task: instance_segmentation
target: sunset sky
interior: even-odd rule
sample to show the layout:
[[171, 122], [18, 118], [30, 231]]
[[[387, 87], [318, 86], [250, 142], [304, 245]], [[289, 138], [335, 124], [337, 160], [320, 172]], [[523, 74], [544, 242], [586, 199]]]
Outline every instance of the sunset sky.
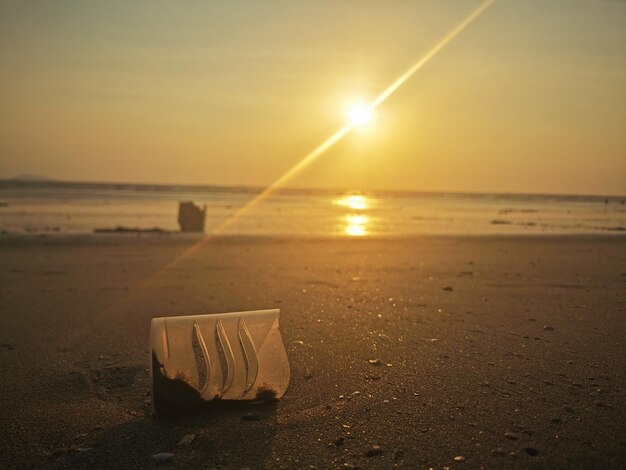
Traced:
[[[69, 180], [265, 186], [276, 180], [345, 123], [345, 104], [354, 99], [372, 100], [481, 3], [477, 1], [207, 2], [114, 1], [98, 2], [0, 2], [0, 179], [28, 173]], [[513, 1], [499, 0], [383, 103], [365, 129], [351, 132], [286, 186], [462, 191], [626, 194], [626, 1]]]

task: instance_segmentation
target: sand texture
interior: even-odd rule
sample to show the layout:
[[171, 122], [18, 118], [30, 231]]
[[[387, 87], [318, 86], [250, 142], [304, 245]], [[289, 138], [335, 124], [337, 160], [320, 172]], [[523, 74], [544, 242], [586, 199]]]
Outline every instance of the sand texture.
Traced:
[[[196, 238], [183, 236], [110, 234], [89, 236], [1, 237], [0, 246], [0, 468], [153, 468], [156, 453], [173, 468], [480, 468], [622, 468], [626, 463], [626, 407], [624, 403], [626, 343], [626, 237], [423, 237], [388, 239], [290, 239], [249, 237], [213, 239], [181, 259]], [[148, 331], [151, 317], [272, 308], [281, 308], [281, 327], [292, 370], [290, 386], [284, 398], [275, 404], [220, 407], [194, 415], [157, 420], [150, 412]]]

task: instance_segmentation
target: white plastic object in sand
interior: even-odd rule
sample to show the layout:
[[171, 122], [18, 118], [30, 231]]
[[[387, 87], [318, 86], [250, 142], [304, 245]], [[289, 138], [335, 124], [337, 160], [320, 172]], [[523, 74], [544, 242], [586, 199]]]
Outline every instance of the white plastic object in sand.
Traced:
[[156, 318], [152, 318], [150, 335], [151, 355], [152, 408], [157, 413], [190, 409], [216, 399], [229, 400], [271, 401], [283, 396], [288, 386], [290, 377], [290, 367], [279, 329], [279, 309], [268, 310]]

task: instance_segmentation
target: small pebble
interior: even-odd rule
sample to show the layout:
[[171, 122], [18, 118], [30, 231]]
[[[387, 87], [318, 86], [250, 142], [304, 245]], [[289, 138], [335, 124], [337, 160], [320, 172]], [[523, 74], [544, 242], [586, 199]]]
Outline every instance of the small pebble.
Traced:
[[365, 453], [366, 458], [367, 457], [371, 457], [379, 455], [383, 453], [383, 452], [382, 448], [378, 445], [374, 445], [368, 449]]
[[184, 436], [183, 436], [178, 443], [177, 446], [189, 446], [194, 440], [196, 436], [193, 434], [188, 434]]
[[518, 437], [515, 433], [509, 432], [507, 432], [504, 434], [505, 438], [512, 440], [517, 440], [518, 438]]
[[87, 434], [85, 433], [80, 433], [75, 436], [74, 436], [73, 440], [74, 442], [81, 441], [87, 438]]
[[464, 456], [458, 455], [460, 456], [456, 456], [455, 455], [454, 460], [458, 462], [462, 462], [466, 460]]
[[553, 331], [554, 329], [554, 327], [548, 325], [544, 325], [546, 326], [543, 326], [543, 330], [548, 331]]
[[68, 450], [67, 448], [61, 447], [62, 448], [57, 448], [52, 451], [50, 455], [54, 458], [67, 452]]
[[357, 467], [352, 464], [348, 463], [344, 463], [343, 466], [344, 470], [356, 470]]
[[378, 366], [385, 365], [385, 362], [381, 359], [372, 359], [368, 360], [368, 362], [369, 364]]
[[528, 455], [532, 456], [536, 456], [540, 453], [538, 449], [531, 447], [527, 447], [523, 449]]
[[161, 452], [154, 454], [152, 457], [154, 461], [158, 463], [162, 463], [167, 462], [173, 458], [174, 454], [173, 454], [166, 452]]
[[444, 291], [448, 291], [449, 292], [453, 291], [453, 288], [451, 286], [447, 286], [443, 288]]

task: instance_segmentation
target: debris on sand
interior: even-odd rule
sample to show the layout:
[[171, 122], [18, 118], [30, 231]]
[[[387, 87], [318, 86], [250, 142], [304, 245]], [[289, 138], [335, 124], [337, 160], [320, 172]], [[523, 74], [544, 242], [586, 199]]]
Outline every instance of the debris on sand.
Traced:
[[166, 452], [160, 452], [153, 455], [152, 456], [153, 460], [158, 463], [164, 463], [169, 461], [173, 458], [174, 454]]
[[201, 208], [192, 202], [185, 201], [179, 203], [178, 222], [182, 232], [204, 232], [206, 213], [206, 205], [202, 208]]
[[183, 436], [178, 443], [177, 446], [189, 446], [195, 439], [195, 434], [188, 434], [184, 436]]
[[264, 384], [257, 389], [257, 393], [255, 399], [258, 401], [262, 401], [266, 402], [276, 400], [277, 394], [275, 390], [274, 390], [266, 384]]
[[174, 415], [182, 411], [186, 411], [199, 408], [207, 404], [198, 391], [189, 385], [184, 380], [178, 379], [170, 379], [165, 373], [163, 365], [159, 362], [154, 352], [152, 355], [153, 387], [152, 400], [156, 414]]
[[366, 458], [367, 457], [373, 457], [379, 455], [383, 453], [383, 449], [378, 445], [372, 445], [365, 453]]

